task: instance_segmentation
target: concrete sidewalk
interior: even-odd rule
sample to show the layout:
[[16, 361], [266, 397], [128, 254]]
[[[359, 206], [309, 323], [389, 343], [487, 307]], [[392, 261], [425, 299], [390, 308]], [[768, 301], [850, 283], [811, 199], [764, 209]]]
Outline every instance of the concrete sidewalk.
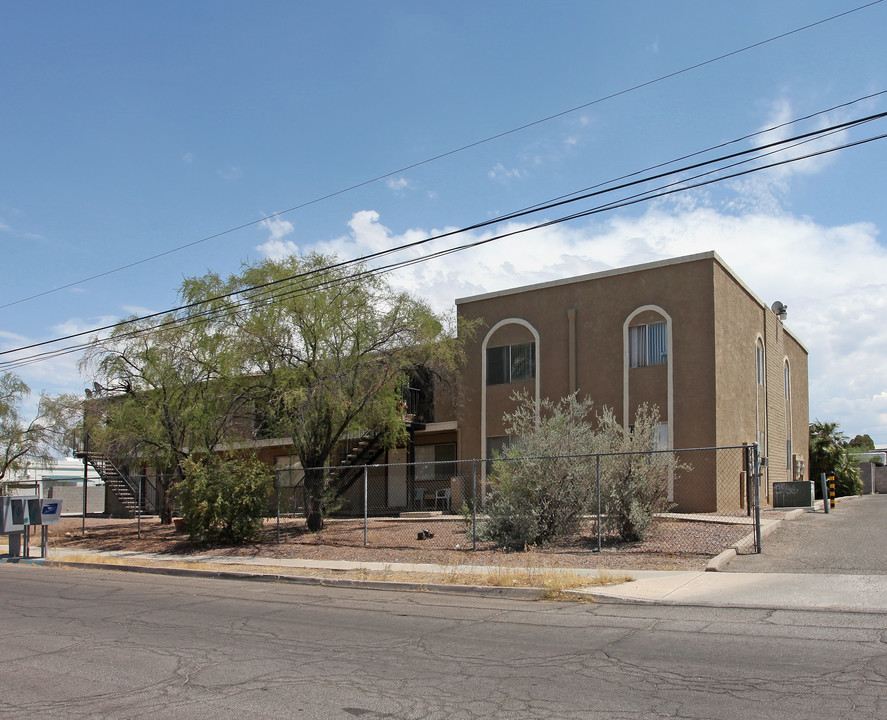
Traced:
[[751, 608], [808, 609], [887, 612], [887, 575], [810, 574], [792, 573], [764, 573], [662, 572], [654, 575], [650, 573], [636, 573], [638, 579], [634, 582], [580, 591], [601, 600], [680, 605], [696, 605]]
[[[887, 612], [887, 575], [870, 575], [778, 573], [728, 573], [695, 571], [610, 570], [609, 575], [635, 578], [627, 582], [606, 586], [597, 586], [569, 592], [578, 596], [606, 602], [617, 602], [757, 608], [812, 609]], [[334, 580], [337, 573], [356, 570], [402, 574], [408, 579], [396, 582], [372, 581], [346, 581], [347, 586], [380, 588], [390, 584], [392, 589], [432, 589], [426, 582], [409, 583], [409, 574], [472, 572], [498, 572], [500, 568], [485, 566], [447, 566], [422, 564], [255, 558], [223, 556], [179, 556], [129, 552], [68, 551], [53, 549], [49, 560], [65, 564], [76, 557], [75, 564], [104, 569], [141, 569], [137, 564], [144, 563], [158, 571], [184, 563], [191, 569], [176, 574], [206, 575], [198, 566], [224, 566], [245, 579], [254, 572], [271, 580], [284, 580], [274, 569], [298, 579], [298, 569], [329, 570], [326, 580]], [[542, 593], [508, 593], [526, 588], [476, 588], [476, 592], [517, 595], [534, 599]], [[471, 592], [471, 587], [437, 586], [433, 589], [444, 589], [460, 593]], [[592, 577], [598, 575], [598, 569], [569, 569], [574, 572]], [[114, 559], [123, 565], [99, 564], [103, 557]], [[90, 563], [90, 556], [95, 558], [95, 565]]]
[[[841, 610], [867, 612], [887, 612], [887, 574], [866, 573], [866, 554], [857, 552], [854, 566], [842, 565], [832, 573], [825, 565], [816, 572], [795, 572], [796, 565], [785, 566], [786, 572], [737, 572], [606, 570], [609, 575], [632, 577], [631, 581], [605, 586], [596, 586], [569, 592], [578, 596], [608, 602], [619, 602], [756, 608]], [[336, 584], [354, 587], [433, 590], [447, 592], [507, 595], [536, 600], [544, 595], [540, 589], [461, 586], [408, 581], [410, 574], [497, 573], [500, 568], [484, 566], [448, 566], [421, 564], [158, 554], [121, 551], [107, 552], [55, 548], [50, 550], [49, 561], [95, 568], [169, 573], [188, 576], [210, 576], [269, 581]], [[880, 497], [876, 500], [857, 500], [844, 506], [842, 516], [807, 516], [800, 525], [817, 527], [836, 543], [844, 530], [856, 526], [856, 513], [863, 512], [874, 513], [864, 525], [878, 525], [887, 497]], [[407, 578], [407, 582], [378, 580], [337, 580], [336, 574], [357, 570], [391, 573]], [[799, 511], [767, 527], [764, 535], [770, 535], [763, 552], [781, 556], [776, 528], [804, 515]], [[729, 569], [730, 551], [709, 562], [709, 569]], [[324, 577], [298, 577], [298, 569], [327, 571]], [[598, 576], [599, 570], [562, 568], [583, 575]], [[737, 563], [762, 560], [759, 555], [739, 558]], [[806, 552], [793, 554], [809, 560], [810, 551], [808, 543]], [[785, 533], [783, 544], [790, 545], [793, 533]], [[100, 563], [104, 559], [113, 559], [116, 565]], [[868, 545], [868, 551], [879, 553], [879, 548]], [[522, 568], [501, 568], [504, 573]], [[221, 572], [210, 566], [221, 566], [227, 569]]]

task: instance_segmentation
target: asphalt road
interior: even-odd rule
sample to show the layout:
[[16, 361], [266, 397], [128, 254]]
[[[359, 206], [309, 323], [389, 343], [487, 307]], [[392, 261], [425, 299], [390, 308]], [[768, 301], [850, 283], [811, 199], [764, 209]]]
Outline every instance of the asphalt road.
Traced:
[[527, 602], [427, 593], [368, 591], [5, 565], [0, 566], [0, 718], [208, 718], [395, 719], [548, 718], [617, 719], [663, 717], [722, 719], [887, 718], [887, 614], [669, 607], [597, 603]]
[[887, 569], [887, 495], [868, 495], [860, 497], [842, 500], [827, 514], [821, 511], [805, 513], [794, 520], [783, 522], [777, 531], [763, 540], [761, 554], [740, 556], [730, 561], [725, 570], [729, 572], [768, 573], [804, 573], [858, 575], [886, 575]]

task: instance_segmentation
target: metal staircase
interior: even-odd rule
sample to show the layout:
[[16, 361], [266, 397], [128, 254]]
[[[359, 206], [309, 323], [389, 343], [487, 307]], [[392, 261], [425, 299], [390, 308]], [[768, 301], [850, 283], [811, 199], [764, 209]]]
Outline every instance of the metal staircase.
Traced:
[[[106, 485], [114, 494], [129, 516], [134, 517], [139, 514], [144, 515], [157, 515], [157, 509], [144, 492], [140, 493], [137, 483], [141, 483], [141, 477], [135, 481], [122, 471], [110, 460], [100, 453], [84, 452], [75, 453], [77, 457], [84, 458], [95, 469]], [[141, 498], [141, 512], [139, 513], [139, 502]]]
[[334, 489], [336, 498], [341, 497], [357, 480], [363, 476], [363, 466], [371, 464], [383, 454], [385, 448], [380, 439], [380, 435], [373, 431], [368, 431], [355, 440], [347, 444], [351, 447], [342, 453], [337, 464], [331, 467], [329, 474], [330, 487]]

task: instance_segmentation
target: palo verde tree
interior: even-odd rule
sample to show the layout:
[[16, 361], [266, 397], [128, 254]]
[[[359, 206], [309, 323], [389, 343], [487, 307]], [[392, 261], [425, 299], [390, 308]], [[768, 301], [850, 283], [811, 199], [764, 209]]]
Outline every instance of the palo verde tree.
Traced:
[[241, 360], [232, 352], [231, 336], [206, 322], [196, 310], [184, 314], [173, 314], [147, 320], [134, 320], [117, 326], [106, 339], [95, 339], [81, 362], [81, 366], [95, 381], [98, 394], [86, 403], [85, 414], [90, 450], [106, 456], [119, 466], [151, 468], [156, 474], [161, 522], [171, 523], [170, 490], [184, 477], [183, 464], [186, 458], [211, 452], [236, 429], [239, 411], [250, 402], [252, 387], [240, 374]]
[[34, 418], [27, 419], [24, 413], [23, 406], [31, 391], [27, 384], [13, 373], [2, 373], [0, 377], [0, 481], [9, 480], [7, 475], [27, 468], [30, 463], [52, 465], [54, 461], [54, 450], [62, 449], [64, 433], [59, 431], [59, 423], [55, 420], [59, 414], [59, 405], [46, 396], [41, 395]]
[[304, 469], [308, 527], [315, 531], [322, 528], [328, 489], [324, 469], [341, 440], [351, 433], [373, 431], [388, 447], [405, 438], [406, 430], [400, 409], [401, 391], [413, 369], [419, 366], [441, 373], [457, 364], [459, 344], [444, 322], [422, 301], [394, 289], [383, 275], [372, 272], [364, 265], [342, 265], [333, 257], [314, 253], [301, 257], [262, 261], [225, 280], [213, 274], [185, 281], [185, 298], [189, 303], [224, 298], [207, 304], [214, 310], [214, 323], [231, 331], [244, 359], [243, 372], [262, 379], [270, 424], [277, 436], [290, 438]]

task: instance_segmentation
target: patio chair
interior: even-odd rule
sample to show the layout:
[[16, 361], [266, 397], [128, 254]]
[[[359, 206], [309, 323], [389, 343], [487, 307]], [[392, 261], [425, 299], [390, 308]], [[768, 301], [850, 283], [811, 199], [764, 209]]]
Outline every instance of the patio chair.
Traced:
[[418, 507], [420, 510], [424, 510], [424, 502], [426, 491], [426, 489], [421, 487], [415, 487], [414, 490], [413, 500], [414, 502], [414, 506]]
[[439, 502], [442, 502], [448, 512], [451, 508], [451, 488], [443, 488], [435, 490], [435, 510], [437, 510]]

